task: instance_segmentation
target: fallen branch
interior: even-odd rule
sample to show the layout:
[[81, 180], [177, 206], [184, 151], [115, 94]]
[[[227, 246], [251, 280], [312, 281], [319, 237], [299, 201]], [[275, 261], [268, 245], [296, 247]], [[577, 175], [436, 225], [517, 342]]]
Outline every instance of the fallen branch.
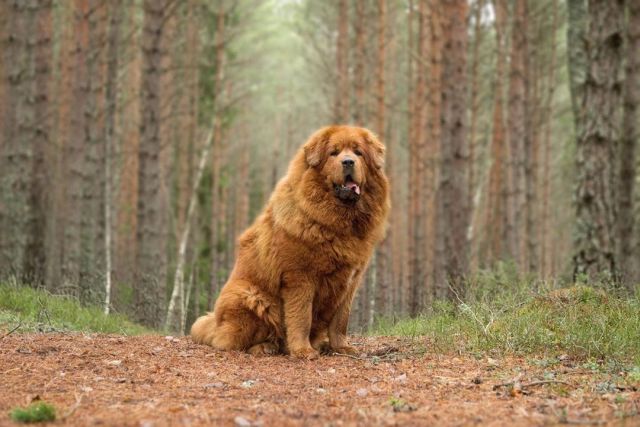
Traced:
[[19, 329], [22, 325], [22, 324], [20, 321], [19, 324], [14, 328], [5, 334], [1, 337], [0, 336], [0, 340], [4, 339], [5, 338], [13, 333]]

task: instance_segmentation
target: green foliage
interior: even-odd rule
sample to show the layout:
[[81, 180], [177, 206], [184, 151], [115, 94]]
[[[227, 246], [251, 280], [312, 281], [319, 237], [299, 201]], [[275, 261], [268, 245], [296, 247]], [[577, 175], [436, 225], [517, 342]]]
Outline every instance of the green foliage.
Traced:
[[0, 284], [0, 323], [13, 324], [17, 322], [22, 323], [21, 330], [68, 330], [92, 332], [113, 333], [132, 335], [152, 332], [147, 329], [128, 320], [125, 316], [118, 314], [105, 315], [101, 308], [93, 306], [83, 307], [75, 298], [64, 296], [52, 295], [43, 290], [37, 290], [26, 286], [22, 286], [15, 284]]
[[10, 416], [13, 421], [21, 423], [32, 423], [52, 421], [56, 420], [56, 414], [55, 407], [45, 402], [36, 402], [24, 408], [15, 408], [10, 412]]
[[533, 354], [543, 358], [563, 354], [578, 358], [640, 363], [640, 302], [638, 298], [618, 295], [615, 291], [581, 285], [555, 290], [541, 289], [534, 291], [535, 285], [525, 281], [513, 282], [506, 286], [504, 275], [497, 274], [490, 280], [491, 276], [479, 276], [470, 292], [456, 302], [436, 302], [429, 310], [418, 317], [394, 322], [384, 319], [378, 320], [374, 333], [386, 335], [398, 335], [414, 337], [428, 337], [428, 341], [439, 350], [456, 350], [474, 352], [498, 352], [522, 355]]

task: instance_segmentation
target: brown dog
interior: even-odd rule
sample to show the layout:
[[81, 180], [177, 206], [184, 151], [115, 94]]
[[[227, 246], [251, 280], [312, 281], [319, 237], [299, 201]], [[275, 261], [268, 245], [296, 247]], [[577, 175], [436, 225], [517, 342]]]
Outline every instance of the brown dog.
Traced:
[[265, 209], [255, 222], [239, 239], [239, 251], [235, 266], [216, 303], [213, 312], [199, 318], [190, 329], [194, 341], [225, 350], [243, 350], [253, 354], [273, 354], [283, 351], [300, 358], [316, 358], [320, 352], [354, 353], [354, 349], [348, 346], [346, 334], [352, 300], [376, 244], [382, 239], [389, 207], [388, 182], [383, 171], [385, 147], [371, 132], [363, 128], [344, 126], [332, 126], [317, 131], [301, 148], [291, 163], [287, 174], [278, 184]]

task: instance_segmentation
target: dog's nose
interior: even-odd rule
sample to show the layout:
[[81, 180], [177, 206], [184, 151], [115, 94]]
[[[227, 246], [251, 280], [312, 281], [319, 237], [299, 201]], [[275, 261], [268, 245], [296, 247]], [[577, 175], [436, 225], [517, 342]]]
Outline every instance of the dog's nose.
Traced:
[[348, 157], [347, 157], [343, 159], [342, 162], [343, 167], [348, 168], [350, 168], [354, 166], [355, 162], [352, 158]]

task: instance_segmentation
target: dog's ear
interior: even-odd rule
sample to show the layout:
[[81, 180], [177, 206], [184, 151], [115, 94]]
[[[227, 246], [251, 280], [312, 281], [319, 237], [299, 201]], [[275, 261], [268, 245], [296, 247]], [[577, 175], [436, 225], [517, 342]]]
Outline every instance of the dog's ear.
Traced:
[[386, 148], [380, 141], [375, 134], [370, 131], [366, 130], [364, 133], [364, 137], [370, 151], [373, 163], [377, 169], [381, 169], [384, 167], [385, 159]]
[[307, 164], [311, 167], [317, 167], [322, 161], [326, 145], [333, 131], [333, 127], [326, 127], [314, 132], [303, 147]]

